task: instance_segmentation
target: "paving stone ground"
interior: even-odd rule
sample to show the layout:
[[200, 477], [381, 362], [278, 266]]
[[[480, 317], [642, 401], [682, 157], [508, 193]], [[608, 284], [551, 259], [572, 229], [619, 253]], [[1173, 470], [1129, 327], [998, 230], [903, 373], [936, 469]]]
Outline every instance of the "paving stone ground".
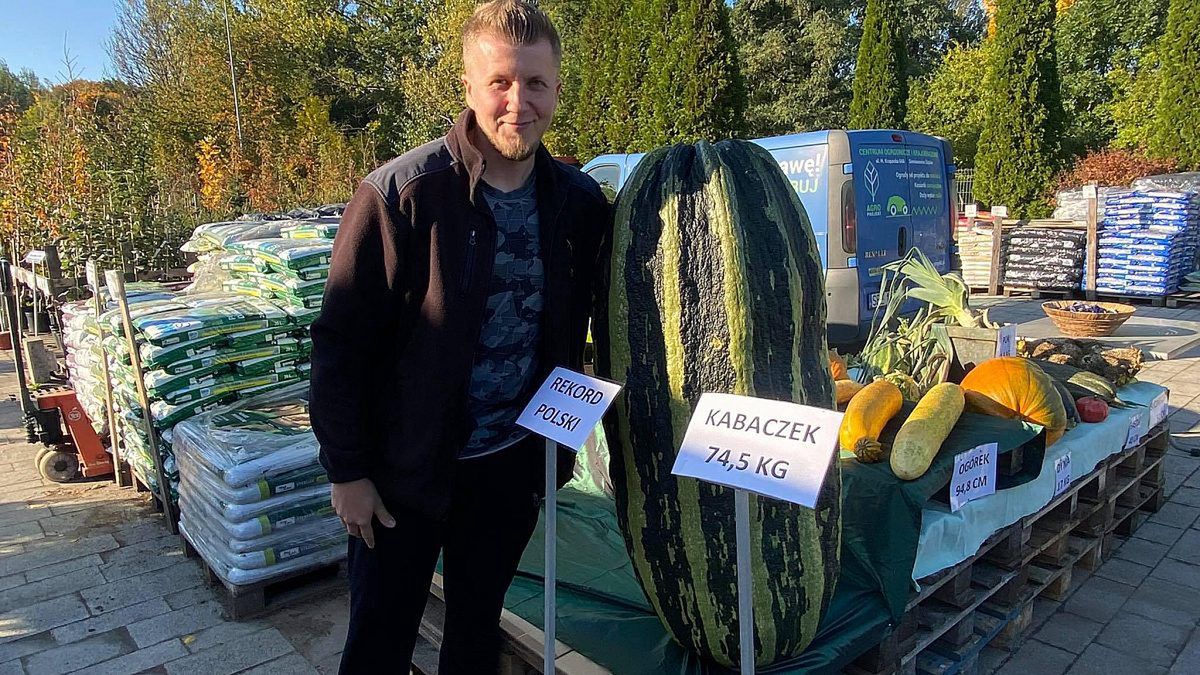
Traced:
[[[1040, 600], [1035, 604], [1034, 625], [1029, 638], [1013, 653], [988, 648], [982, 656], [982, 671], [1001, 675], [1200, 674], [1200, 476], [1200, 458], [1191, 454], [1200, 451], [1200, 347], [1195, 347], [1176, 360], [1152, 362], [1138, 377], [1170, 388], [1171, 447], [1164, 459], [1168, 502], [1160, 512], [1150, 517], [1130, 538], [1119, 540], [1114, 555], [1092, 574], [1077, 570], [1072, 574], [1073, 590], [1063, 603]], [[1018, 323], [1043, 318], [1039, 300], [973, 300], [974, 305], [989, 306], [991, 319]], [[1200, 323], [1200, 304], [1175, 309], [1139, 307], [1138, 314]]]
[[[146, 493], [117, 488], [109, 479], [62, 485], [41, 480], [33, 465], [39, 446], [26, 444], [17, 402], [0, 399], [0, 675], [53, 675], [64, 673], [119, 675], [145, 672], [192, 675], [336, 673], [347, 623], [347, 600], [343, 591], [288, 607], [258, 620], [239, 622], [226, 620], [217, 591], [204, 585], [198, 563], [183, 556], [178, 537], [171, 534]], [[17, 386], [11, 358], [0, 356], [0, 395], [16, 394]]]
[[[17, 403], [0, 399], [0, 675], [79, 673], [256, 674], [335, 673], [346, 628], [346, 596], [342, 592], [288, 607], [255, 621], [227, 621], [216, 592], [203, 584], [198, 563], [186, 558], [147, 496], [102, 480], [61, 486], [41, 480], [32, 466], [38, 447], [25, 443]], [[1075, 575], [1073, 592], [1063, 603], [1037, 601], [1031, 637], [1012, 653], [988, 648], [982, 656], [982, 672], [1006, 675], [1045, 675], [1103, 673], [1200, 673], [1200, 459], [1189, 452], [1200, 449], [1200, 348], [1180, 359], [1148, 365], [1141, 378], [1170, 386], [1172, 445], [1165, 460], [1169, 503], [1118, 548], [1114, 556], [1092, 575]], [[992, 319], [1018, 322], [1042, 317], [1036, 301], [992, 300]], [[0, 357], [0, 395], [17, 392], [11, 360]], [[1200, 310], [1143, 309], [1149, 315], [1200, 321]]]

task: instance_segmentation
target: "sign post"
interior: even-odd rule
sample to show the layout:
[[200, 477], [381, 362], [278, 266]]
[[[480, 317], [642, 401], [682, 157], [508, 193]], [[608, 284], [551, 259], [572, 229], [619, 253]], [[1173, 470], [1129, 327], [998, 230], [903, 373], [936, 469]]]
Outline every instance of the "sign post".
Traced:
[[544, 673], [552, 675], [555, 671], [556, 615], [557, 444], [562, 443], [577, 452], [583, 447], [592, 431], [621, 389], [621, 385], [557, 367], [551, 372], [518, 418], [517, 424], [545, 438], [544, 619]]
[[781, 401], [725, 394], [705, 393], [698, 400], [671, 473], [734, 488], [737, 561], [739, 638], [741, 673], [754, 673], [754, 629], [749, 516], [751, 492], [813, 508], [835, 451], [842, 413]]

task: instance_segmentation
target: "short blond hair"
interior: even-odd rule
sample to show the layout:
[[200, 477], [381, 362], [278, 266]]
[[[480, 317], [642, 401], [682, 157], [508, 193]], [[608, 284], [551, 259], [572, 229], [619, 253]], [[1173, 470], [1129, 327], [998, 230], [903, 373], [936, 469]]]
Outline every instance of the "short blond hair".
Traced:
[[464, 25], [462, 35], [464, 58], [468, 49], [483, 35], [497, 36], [505, 39], [514, 45], [531, 45], [543, 40], [548, 41], [557, 60], [561, 61], [562, 51], [560, 38], [550, 18], [536, 3], [529, 0], [490, 0], [479, 5]]

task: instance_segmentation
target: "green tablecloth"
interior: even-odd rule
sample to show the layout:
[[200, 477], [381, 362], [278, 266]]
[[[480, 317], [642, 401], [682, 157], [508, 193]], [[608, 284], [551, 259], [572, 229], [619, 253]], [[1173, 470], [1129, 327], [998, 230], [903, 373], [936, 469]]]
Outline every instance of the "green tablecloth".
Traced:
[[[1024, 445], [1028, 473], [999, 482], [999, 489], [1036, 477], [1042, 466], [1043, 436], [1037, 426], [965, 413], [925, 476], [913, 482], [899, 481], [884, 464], [864, 465], [850, 459], [843, 462], [843, 531], [842, 570], [837, 590], [811, 647], [800, 657], [763, 673], [836, 672], [879, 641], [881, 634], [901, 615], [909, 592], [920, 527], [922, 506], [949, 482], [955, 454], [989, 442], [997, 442], [1001, 455]], [[559, 492], [558, 531], [558, 638], [617, 675], [663, 673], [695, 674], [728, 672], [718, 666], [702, 663], [672, 641], [651, 609], [636, 580], [617, 523], [612, 500], [568, 489]], [[506, 598], [506, 607], [538, 626], [542, 625], [543, 536], [540, 524], [521, 562], [519, 575]], [[885, 439], [907, 415], [908, 406], [889, 427]]]

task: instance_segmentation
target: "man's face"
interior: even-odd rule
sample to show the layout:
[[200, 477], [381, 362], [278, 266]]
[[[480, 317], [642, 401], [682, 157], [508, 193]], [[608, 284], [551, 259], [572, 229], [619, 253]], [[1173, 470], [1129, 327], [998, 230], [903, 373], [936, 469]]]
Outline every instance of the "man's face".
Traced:
[[502, 38], [485, 34], [480, 36], [464, 55], [464, 83], [467, 105], [474, 111], [479, 128], [498, 152], [508, 160], [521, 161], [533, 155], [550, 124], [557, 106], [561, 87], [558, 62], [548, 41], [542, 40], [530, 45], [512, 45]]

